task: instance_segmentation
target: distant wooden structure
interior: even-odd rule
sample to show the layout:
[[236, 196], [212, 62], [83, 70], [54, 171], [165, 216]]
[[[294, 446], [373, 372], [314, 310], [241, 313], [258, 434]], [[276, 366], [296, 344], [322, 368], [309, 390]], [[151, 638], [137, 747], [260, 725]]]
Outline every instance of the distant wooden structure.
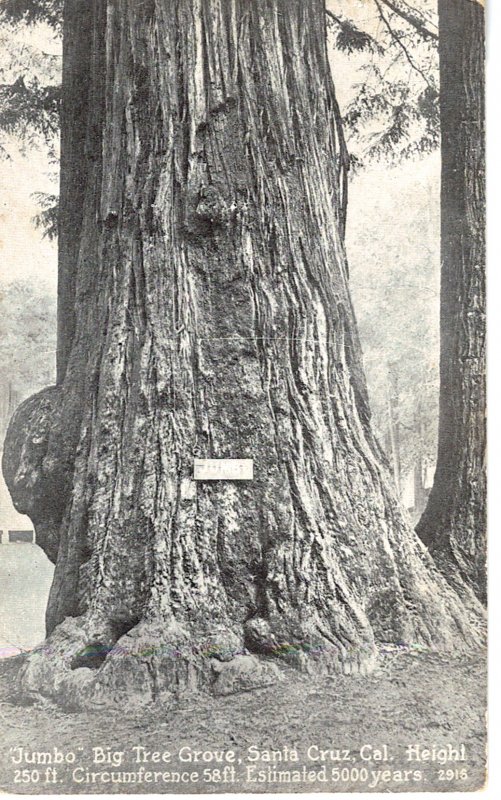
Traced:
[[34, 534], [32, 530], [9, 530], [8, 534], [10, 543], [33, 543], [34, 539]]

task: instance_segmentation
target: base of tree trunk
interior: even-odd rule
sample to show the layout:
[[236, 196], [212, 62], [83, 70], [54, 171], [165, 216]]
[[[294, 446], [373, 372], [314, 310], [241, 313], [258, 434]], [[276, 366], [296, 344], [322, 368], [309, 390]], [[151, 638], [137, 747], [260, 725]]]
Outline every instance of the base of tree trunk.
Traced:
[[[367, 527], [359, 525], [357, 538], [320, 529], [310, 544], [298, 525], [275, 536], [261, 552], [261, 568], [249, 570], [249, 556], [235, 548], [251, 546], [247, 490], [233, 487], [233, 506], [227, 507], [227, 489], [201, 488], [208, 523], [190, 542], [190, 548], [165, 569], [165, 535], [148, 543], [144, 551], [151, 560], [149, 589], [131, 603], [129, 617], [115, 604], [121, 584], [95, 568], [96, 579], [102, 575], [101, 593], [89, 590], [84, 609], [78, 604], [79, 582], [86, 580], [88, 555], [82, 549], [78, 515], [73, 523], [59, 506], [68, 498], [60, 461], [48, 457], [52, 448], [60, 454], [67, 426], [60, 436], [56, 410], [62, 394], [60, 389], [47, 389], [25, 402], [13, 416], [5, 444], [4, 472], [17, 507], [34, 519], [38, 543], [50, 554], [58, 549], [56, 573], [47, 611], [48, 638], [42, 646], [28, 656], [18, 678], [18, 689], [25, 701], [46, 697], [69, 709], [114, 705], [141, 705], [190, 692], [204, 691], [219, 695], [265, 687], [281, 679], [282, 668], [322, 674], [365, 674], [375, 668], [378, 644], [387, 642], [457, 653], [475, 648], [483, 641], [484, 612], [475, 597], [460, 579], [449, 585], [418, 538], [410, 530], [390, 493], [382, 468], [373, 467], [374, 480], [388, 512], [383, 523], [367, 500]], [[122, 532], [117, 532], [116, 556], [108, 565], [125, 578], [134, 577], [141, 550], [138, 536], [126, 547]], [[215, 503], [228, 518], [232, 511], [236, 533], [223, 547], [218, 540], [223, 522], [210, 524]], [[188, 600], [188, 607], [173, 602], [172, 581], [176, 581]], [[206, 574], [210, 565], [211, 575], [225, 575], [224, 582], [212, 590]], [[185, 561], [192, 552], [206, 571], [195, 571]], [[298, 574], [298, 551], [309, 559]], [[260, 522], [256, 517], [254, 542], [259, 544]], [[197, 589], [204, 579], [209, 590]]]
[[[26, 657], [17, 679], [18, 699], [28, 703], [48, 699], [68, 710], [86, 710], [117, 706], [138, 707], [152, 703], [167, 702], [198, 692], [221, 696], [264, 688], [279, 682], [291, 668], [310, 675], [367, 675], [377, 667], [379, 646], [374, 642], [352, 647], [343, 647], [333, 639], [310, 635], [298, 641], [280, 639], [272, 633], [268, 620], [254, 618], [239, 631], [221, 627], [190, 632], [174, 621], [169, 625], [159, 620], [143, 620], [115, 641], [104, 620], [101, 625], [85, 616], [70, 617], [58, 626], [41, 646]], [[478, 649], [484, 641], [480, 616], [477, 631], [468, 626], [468, 640], [461, 637], [451, 638], [449, 650], [455, 656]], [[428, 647], [415, 643], [418, 648], [444, 651], [444, 647]], [[462, 599], [467, 605], [472, 602], [468, 589]], [[413, 645], [401, 642], [403, 649]], [[462, 623], [458, 619], [458, 633]]]
[[[326, 641], [308, 645], [273, 641], [273, 637], [259, 646], [268, 653], [258, 656], [245, 647], [245, 636], [239, 636], [230, 630], [203, 631], [198, 637], [188, 633], [174, 623], [170, 629], [158, 622], [144, 620], [112, 644], [104, 629], [100, 631], [83, 617], [67, 619], [59, 625], [42, 646], [27, 656], [18, 676], [17, 688], [21, 699], [25, 702], [48, 698], [69, 710], [99, 708], [121, 704], [141, 706], [201, 691], [220, 696], [263, 688], [281, 680], [284, 672], [292, 667], [309, 674], [366, 675], [373, 670], [377, 662], [375, 646], [349, 651]], [[263, 633], [267, 623], [254, 621], [253, 632], [258, 628]]]

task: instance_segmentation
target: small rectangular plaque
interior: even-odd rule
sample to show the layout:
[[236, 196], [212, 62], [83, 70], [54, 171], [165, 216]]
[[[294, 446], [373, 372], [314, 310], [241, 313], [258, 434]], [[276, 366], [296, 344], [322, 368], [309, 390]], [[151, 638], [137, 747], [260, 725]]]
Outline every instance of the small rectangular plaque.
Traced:
[[253, 480], [253, 459], [194, 459], [194, 480]]

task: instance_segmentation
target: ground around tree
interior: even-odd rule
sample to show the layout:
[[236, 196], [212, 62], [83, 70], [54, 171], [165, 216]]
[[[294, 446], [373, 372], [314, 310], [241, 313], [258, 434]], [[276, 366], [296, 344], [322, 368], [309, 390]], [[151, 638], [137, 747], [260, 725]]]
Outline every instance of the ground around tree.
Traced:
[[[24, 707], [15, 704], [15, 675], [23, 656], [0, 661], [0, 707], [2, 715], [2, 738], [0, 756], [0, 788], [15, 793], [166, 793], [348, 791], [473, 791], [484, 785], [485, 759], [485, 658], [482, 652], [455, 661], [437, 654], [391, 649], [381, 651], [378, 669], [368, 676], [311, 677], [286, 668], [280, 682], [267, 688], [215, 698], [204, 693], [132, 711], [125, 710], [69, 713], [48, 703]], [[35, 753], [48, 753], [57, 760], [64, 753], [64, 763], [53, 765], [57, 776], [55, 784], [46, 764], [23, 763]], [[168, 761], [136, 763], [135, 756], [145, 750], [172, 753]], [[192, 761], [194, 752], [234, 754], [236, 761]], [[409, 760], [409, 746], [425, 758], [427, 749], [430, 760]], [[168, 776], [145, 784], [145, 771]], [[173, 775], [190, 774], [185, 784], [171, 780]], [[38, 774], [40, 780], [23, 782], [23, 776]], [[111, 774], [122, 778], [119, 783], [111, 783]], [[322, 760], [320, 750], [328, 751]], [[123, 752], [123, 758], [111, 754]], [[273, 751], [281, 755], [266, 756]]]

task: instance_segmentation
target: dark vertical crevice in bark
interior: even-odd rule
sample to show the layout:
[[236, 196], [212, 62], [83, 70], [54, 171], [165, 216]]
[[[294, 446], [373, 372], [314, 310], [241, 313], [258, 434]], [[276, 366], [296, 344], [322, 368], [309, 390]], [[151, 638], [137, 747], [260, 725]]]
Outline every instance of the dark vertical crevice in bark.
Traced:
[[430, 549], [446, 574], [462, 576], [484, 602], [486, 597], [486, 563], [485, 390], [485, 166], [484, 131], [484, 11], [480, 4], [471, 0], [439, 0], [442, 144], [441, 309], [441, 338], [439, 443], [436, 474], [427, 507], [417, 527], [418, 533]]
[[89, 111], [89, 86], [91, 79], [91, 57], [92, 15], [89, 11], [89, 4], [83, 0], [65, 0], [63, 38], [63, 84], [61, 109], [60, 206], [58, 245], [58, 334], [57, 357], [57, 383], [61, 383], [64, 377], [75, 328], [75, 286], [87, 173], [86, 140]]
[[[49, 439], [55, 472], [62, 452], [67, 475], [56, 572], [49, 608], [50, 645], [61, 658], [50, 661], [34, 653], [22, 677], [24, 689], [64, 695], [63, 687], [82, 702], [103, 693], [110, 701], [138, 684], [145, 702], [150, 692], [209, 685], [207, 652], [224, 663], [244, 648], [290, 658], [302, 665], [362, 673], [374, 664], [376, 640], [417, 642], [458, 649], [477, 639], [482, 623], [478, 605], [466, 590], [461, 599], [451, 590], [400, 513], [386, 467], [373, 436], [359, 341], [349, 294], [343, 237], [346, 157], [326, 52], [324, 11], [321, 0], [150, 0], [102, 0], [93, 9], [89, 125], [95, 124], [101, 155], [88, 171], [77, 264], [75, 333]], [[195, 458], [254, 458], [253, 482], [193, 482]], [[98, 671], [67, 669], [68, 656], [93, 643], [111, 647], [117, 644], [136, 656], [106, 659]], [[20, 481], [16, 441], [24, 434], [11, 430], [9, 486]]]

